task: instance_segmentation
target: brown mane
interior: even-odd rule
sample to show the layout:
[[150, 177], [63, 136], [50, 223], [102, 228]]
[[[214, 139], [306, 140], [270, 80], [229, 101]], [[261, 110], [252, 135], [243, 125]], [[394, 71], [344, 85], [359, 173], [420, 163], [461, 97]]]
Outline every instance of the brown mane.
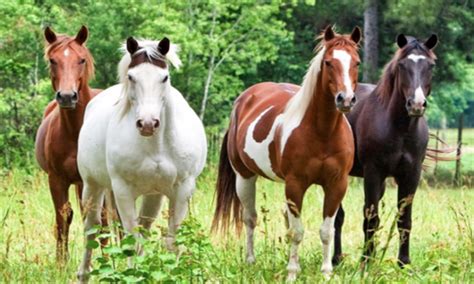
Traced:
[[437, 59], [436, 55], [422, 43], [415, 38], [409, 37], [409, 41], [404, 47], [397, 50], [394, 56], [391, 60], [384, 68], [382, 76], [377, 85], [375, 92], [380, 99], [381, 99], [383, 103], [387, 103], [389, 101], [394, 88], [395, 80], [398, 70], [397, 66], [399, 62], [410, 54], [415, 50], [421, 51], [425, 55], [433, 61]]
[[44, 58], [47, 62], [51, 55], [51, 53], [57, 49], [68, 47], [79, 53], [85, 55], [84, 59], [86, 60], [86, 66], [84, 74], [84, 81], [88, 81], [93, 78], [95, 73], [94, 60], [89, 50], [85, 45], [86, 44], [80, 45], [83, 50], [78, 50], [72, 43], [74, 42], [75, 38], [64, 35], [58, 35], [56, 41], [51, 44], [46, 44], [45, 50], [45, 54]]

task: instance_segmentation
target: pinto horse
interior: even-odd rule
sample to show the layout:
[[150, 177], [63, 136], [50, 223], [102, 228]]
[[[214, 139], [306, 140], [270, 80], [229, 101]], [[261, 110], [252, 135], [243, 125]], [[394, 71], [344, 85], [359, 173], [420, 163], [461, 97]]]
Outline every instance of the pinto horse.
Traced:
[[[352, 127], [356, 146], [354, 165], [350, 175], [364, 178], [364, 188], [365, 196], [363, 229], [365, 237], [364, 260], [368, 260], [375, 252], [373, 237], [379, 225], [378, 204], [385, 191], [385, 179], [390, 176], [394, 177], [398, 187], [398, 198], [399, 218], [397, 223], [400, 236], [400, 243], [398, 261], [401, 266], [410, 263], [409, 250], [409, 241], [412, 224], [412, 202], [419, 182], [429, 136], [427, 122], [423, 116], [431, 89], [431, 79], [436, 57], [432, 50], [437, 45], [437, 36], [433, 35], [424, 42], [402, 35], [398, 35], [397, 42], [399, 49], [385, 68], [382, 78], [376, 86], [367, 84], [359, 84], [356, 95], [360, 99], [358, 103], [347, 117]], [[341, 205], [336, 218], [335, 227], [336, 231], [335, 252], [332, 263], [337, 264], [341, 259], [342, 255], [341, 244], [341, 230], [344, 220], [344, 212]]]
[[[100, 223], [100, 206], [107, 188], [113, 190], [117, 206], [124, 229], [128, 233], [136, 233], [135, 228], [140, 225], [147, 230], [158, 215], [164, 195], [170, 200], [169, 227], [164, 241], [170, 250], [174, 250], [174, 241], [177, 230], [187, 213], [189, 200], [196, 186], [196, 179], [203, 169], [206, 160], [207, 148], [206, 138], [203, 124], [179, 91], [172, 86], [169, 71], [169, 62], [177, 68], [181, 63], [177, 55], [177, 47], [166, 38], [159, 41], [138, 41], [133, 38], [128, 38], [124, 55], [119, 65], [120, 84], [110, 87], [95, 98], [88, 106], [79, 139], [78, 162], [79, 170], [84, 181], [83, 206], [87, 208], [84, 229], [86, 233], [91, 227]], [[87, 281], [90, 269], [92, 249], [87, 246], [78, 273], [79, 281]], [[135, 201], [139, 196], [143, 196], [141, 211], [137, 215]], [[96, 237], [90, 233], [86, 238], [90, 241]]]
[[79, 199], [82, 191], [82, 184], [76, 163], [78, 135], [83, 122], [83, 118], [86, 106], [92, 97], [101, 91], [88, 87], [88, 81], [94, 74], [94, 61], [89, 51], [84, 45], [88, 36], [88, 29], [83, 25], [75, 37], [71, 37], [63, 35], [56, 35], [48, 26], [45, 30], [44, 34], [47, 44], [45, 51], [45, 58], [49, 63], [52, 85], [55, 92], [55, 100], [49, 103], [45, 110], [42, 122], [37, 132], [35, 148], [37, 160], [40, 166], [48, 175], [49, 185], [55, 209], [56, 219], [57, 259], [62, 260], [67, 258], [67, 247], [69, 227], [72, 221], [73, 213], [69, 202], [68, 189], [73, 183], [76, 187], [76, 192]]
[[[288, 280], [295, 280], [299, 270], [298, 247], [303, 237], [303, 225], [300, 218], [304, 193], [313, 184], [321, 184], [325, 192], [323, 215], [324, 221], [320, 230], [320, 235], [323, 245], [323, 261], [321, 270], [327, 276], [333, 271], [330, 256], [330, 247], [334, 234], [334, 221], [337, 209], [346, 192], [349, 172], [352, 166], [354, 147], [351, 129], [343, 113], [350, 111], [355, 102], [354, 92], [357, 82], [359, 58], [357, 45], [361, 37], [360, 29], [356, 26], [351, 35], [339, 35], [334, 33], [331, 27], [327, 27], [322, 36], [323, 39], [305, 77], [301, 87], [292, 84], [267, 82], [254, 85], [242, 93], [235, 101], [229, 128], [222, 144], [217, 184], [217, 201], [213, 224], [213, 229], [227, 230], [233, 216], [233, 221], [240, 229], [242, 221], [246, 224], [247, 238], [247, 262], [254, 263], [253, 235], [256, 225], [257, 213], [255, 208], [256, 182], [258, 176], [285, 183], [285, 191], [287, 203], [287, 212], [291, 242], [288, 268]], [[243, 214], [239, 213], [243, 206]]]

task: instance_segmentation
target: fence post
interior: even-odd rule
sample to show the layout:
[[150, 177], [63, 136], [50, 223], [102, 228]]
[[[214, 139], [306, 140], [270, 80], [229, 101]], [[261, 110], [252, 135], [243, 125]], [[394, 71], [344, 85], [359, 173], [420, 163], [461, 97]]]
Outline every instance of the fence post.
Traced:
[[462, 141], [463, 121], [464, 115], [462, 112], [459, 117], [458, 128], [458, 139], [457, 154], [456, 152], [458, 159], [456, 160], [455, 179], [455, 185], [460, 186], [462, 182], [461, 171], [461, 153]]
[[439, 134], [439, 129], [437, 129], [436, 134], [435, 145], [435, 159], [434, 172], [434, 176], [436, 176], [438, 164], [438, 158], [439, 142], [440, 137]]

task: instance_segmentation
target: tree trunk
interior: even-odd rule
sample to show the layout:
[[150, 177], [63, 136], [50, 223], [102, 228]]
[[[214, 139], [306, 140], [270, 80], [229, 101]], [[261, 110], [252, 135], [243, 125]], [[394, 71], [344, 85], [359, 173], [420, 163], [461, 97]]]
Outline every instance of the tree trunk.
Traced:
[[208, 98], [209, 90], [212, 80], [213, 74], [215, 69], [214, 68], [215, 56], [213, 55], [212, 54], [209, 65], [207, 78], [206, 80], [203, 98], [201, 103], [201, 107], [199, 116], [202, 122], [204, 120], [204, 116], [207, 102]]
[[364, 23], [364, 62], [363, 77], [363, 81], [369, 83], [376, 83], [378, 79], [378, 0], [365, 0]]

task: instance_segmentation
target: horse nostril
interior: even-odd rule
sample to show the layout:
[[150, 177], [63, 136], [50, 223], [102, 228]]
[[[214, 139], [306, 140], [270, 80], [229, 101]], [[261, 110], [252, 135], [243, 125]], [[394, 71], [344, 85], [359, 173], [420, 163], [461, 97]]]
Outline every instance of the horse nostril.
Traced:
[[61, 95], [59, 91], [57, 92], [56, 93], [56, 99], [60, 99], [61, 97]]
[[154, 125], [153, 123], [154, 128], [158, 128], [160, 124], [160, 121], [157, 119], [153, 119], [154, 123]]
[[72, 100], [75, 101], [79, 100], [78, 99], [78, 93], [77, 92], [73, 92]]
[[423, 107], [426, 108], [427, 107], [427, 103], [426, 100], [423, 104]]
[[355, 104], [357, 100], [355, 96], [353, 96], [352, 100], [351, 98], [351, 103], [354, 104]]
[[342, 93], [339, 93], [336, 98], [336, 102], [339, 103], [341, 103], [344, 99]]
[[412, 101], [410, 98], [407, 102], [407, 106], [410, 107], [412, 107]]
[[136, 121], [136, 127], [140, 129], [143, 128], [143, 121], [140, 119]]

